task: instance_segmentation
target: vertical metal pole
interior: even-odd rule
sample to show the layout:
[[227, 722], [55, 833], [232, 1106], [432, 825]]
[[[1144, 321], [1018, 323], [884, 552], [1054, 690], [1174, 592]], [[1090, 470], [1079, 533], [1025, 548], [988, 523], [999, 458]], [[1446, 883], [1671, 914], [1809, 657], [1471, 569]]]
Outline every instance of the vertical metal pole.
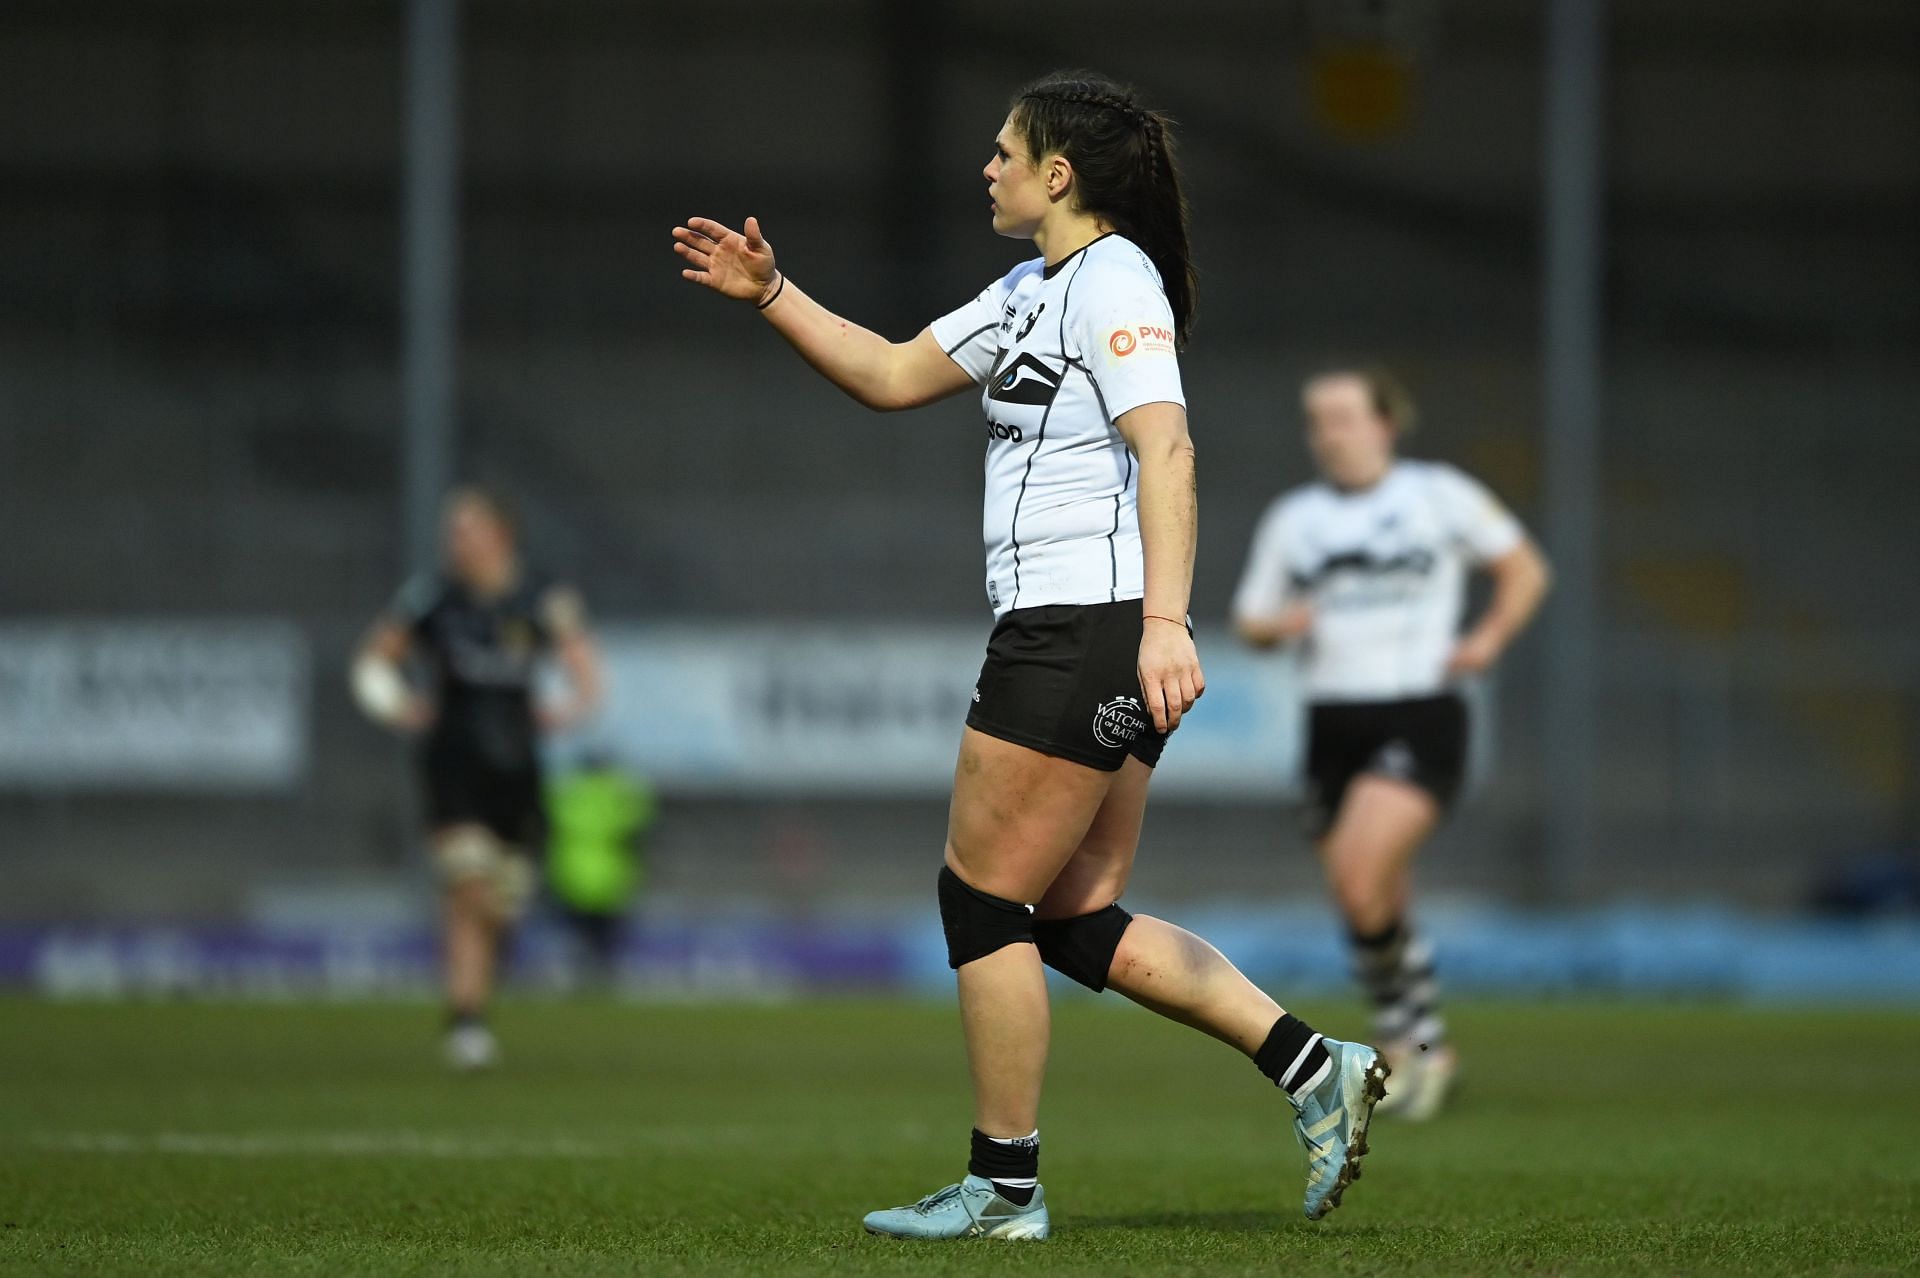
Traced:
[[1596, 631], [1598, 626], [1597, 499], [1600, 477], [1603, 203], [1604, 0], [1549, 0], [1545, 63], [1543, 327], [1545, 537], [1559, 582], [1549, 611], [1544, 735], [1548, 888], [1564, 901], [1582, 890], [1595, 843]]
[[879, 204], [887, 210], [883, 222], [883, 268], [890, 283], [884, 314], [889, 330], [905, 335], [925, 323], [926, 283], [935, 261], [930, 228], [938, 223], [939, 172], [929, 140], [939, 136], [943, 59], [948, 36], [945, 0], [873, 0], [876, 33], [881, 54], [884, 114]]
[[422, 571], [436, 562], [438, 504], [452, 479], [456, 432], [458, 308], [459, 0], [407, 0], [405, 22], [402, 179], [403, 203], [403, 516], [407, 571]]

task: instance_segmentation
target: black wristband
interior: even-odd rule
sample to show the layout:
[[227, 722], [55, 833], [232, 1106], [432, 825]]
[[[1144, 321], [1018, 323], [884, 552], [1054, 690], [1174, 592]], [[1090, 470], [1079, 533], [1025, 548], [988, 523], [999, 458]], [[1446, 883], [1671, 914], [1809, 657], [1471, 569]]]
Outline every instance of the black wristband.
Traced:
[[763, 311], [772, 305], [784, 291], [785, 279], [783, 272], [778, 272], [778, 283], [773, 293], [763, 301], [756, 303], [756, 309]]

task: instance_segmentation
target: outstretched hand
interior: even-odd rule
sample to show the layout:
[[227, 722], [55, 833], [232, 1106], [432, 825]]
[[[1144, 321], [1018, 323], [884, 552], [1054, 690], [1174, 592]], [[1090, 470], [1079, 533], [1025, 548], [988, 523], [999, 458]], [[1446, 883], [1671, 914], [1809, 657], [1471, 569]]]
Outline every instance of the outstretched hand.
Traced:
[[756, 217], [746, 218], [744, 235], [712, 220], [697, 217], [673, 229], [676, 251], [687, 265], [682, 270], [683, 278], [703, 285], [732, 299], [761, 302], [774, 290], [778, 275], [772, 249], [763, 237]]

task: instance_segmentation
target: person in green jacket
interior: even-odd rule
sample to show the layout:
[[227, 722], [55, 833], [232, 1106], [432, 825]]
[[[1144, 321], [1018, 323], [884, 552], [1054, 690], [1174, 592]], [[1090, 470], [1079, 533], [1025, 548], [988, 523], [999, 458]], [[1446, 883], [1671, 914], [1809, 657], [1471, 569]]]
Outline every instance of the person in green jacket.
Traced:
[[641, 837], [657, 816], [655, 797], [644, 781], [628, 774], [607, 754], [597, 753], [584, 757], [579, 767], [556, 780], [550, 788], [548, 803], [550, 830], [547, 862], [549, 886], [575, 934], [595, 978], [604, 981], [612, 972], [626, 917], [645, 878]]

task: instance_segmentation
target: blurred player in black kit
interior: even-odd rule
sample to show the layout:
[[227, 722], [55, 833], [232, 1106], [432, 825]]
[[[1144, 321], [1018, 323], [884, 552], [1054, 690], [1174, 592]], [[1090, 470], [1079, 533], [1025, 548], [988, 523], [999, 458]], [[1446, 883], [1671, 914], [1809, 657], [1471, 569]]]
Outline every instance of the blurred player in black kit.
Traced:
[[[447, 1059], [457, 1069], [485, 1068], [498, 1062], [498, 1047], [485, 1018], [503, 942], [530, 902], [536, 883], [534, 864], [546, 831], [538, 737], [575, 726], [595, 712], [603, 686], [600, 664], [578, 593], [525, 568], [518, 553], [516, 521], [498, 494], [467, 486], [450, 494], [444, 509], [444, 570], [411, 580], [369, 630], [354, 663], [351, 688], [361, 709], [377, 723], [417, 739], [430, 849], [444, 886], [445, 988], [449, 1012]], [[537, 703], [535, 675], [546, 658], [556, 659], [566, 675], [570, 695], [557, 705]], [[424, 694], [408, 681], [405, 667], [417, 657], [432, 689]]]

